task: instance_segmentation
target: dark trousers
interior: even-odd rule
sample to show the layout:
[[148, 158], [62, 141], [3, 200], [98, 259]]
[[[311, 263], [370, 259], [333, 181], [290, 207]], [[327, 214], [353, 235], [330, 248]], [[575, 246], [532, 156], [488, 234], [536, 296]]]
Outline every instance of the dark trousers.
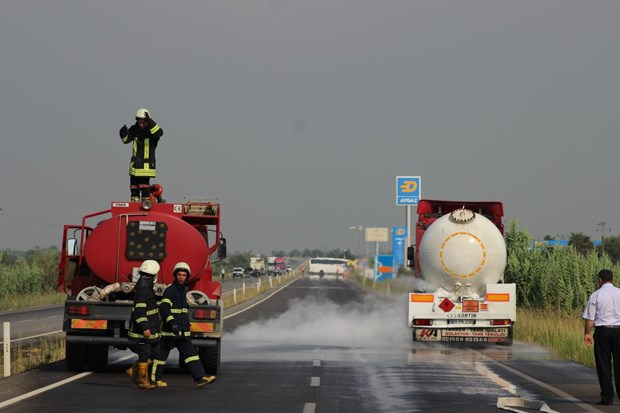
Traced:
[[131, 197], [139, 197], [141, 193], [143, 199], [150, 197], [150, 177], [139, 177], [130, 175], [130, 187]]
[[179, 352], [179, 365], [186, 364], [195, 382], [206, 375], [204, 369], [196, 350], [189, 337], [179, 337], [177, 338], [165, 338], [162, 342], [161, 351], [156, 357], [153, 364], [153, 369], [152, 376], [157, 380], [161, 380], [164, 370], [165, 364], [171, 350], [176, 347]]
[[594, 334], [594, 351], [597, 373], [601, 390], [601, 401], [608, 403], [612, 403], [614, 398], [614, 384], [612, 381], [612, 357], [613, 359], [613, 371], [616, 391], [620, 398], [620, 328], [614, 328], [596, 327]]
[[154, 359], [157, 354], [161, 353], [161, 341], [156, 341], [154, 342], [140, 342], [136, 344], [129, 347], [131, 351], [132, 351], [138, 355], [138, 362], [146, 362], [150, 359]]

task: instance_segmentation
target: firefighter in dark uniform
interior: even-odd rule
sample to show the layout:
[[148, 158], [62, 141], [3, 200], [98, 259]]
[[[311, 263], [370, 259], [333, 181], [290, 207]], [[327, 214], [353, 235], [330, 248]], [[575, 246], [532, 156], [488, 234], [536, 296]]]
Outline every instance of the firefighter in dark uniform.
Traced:
[[161, 322], [153, 288], [160, 266], [155, 260], [145, 260], [139, 268], [140, 277], [134, 288], [135, 293], [134, 304], [130, 320], [130, 328], [128, 332], [128, 338], [136, 344], [130, 348], [138, 354], [138, 361], [127, 372], [138, 385], [139, 389], [152, 389], [156, 387], [149, 379], [148, 369], [149, 359], [160, 352], [160, 328]]
[[156, 122], [152, 119], [148, 110], [143, 107], [136, 112], [136, 123], [129, 128], [125, 125], [119, 131], [120, 137], [123, 143], [133, 143], [132, 155], [129, 168], [131, 200], [133, 202], [140, 202], [140, 194], [144, 200], [150, 197], [150, 178], [156, 177], [156, 164], [155, 153], [159, 140], [163, 136], [163, 131]]
[[185, 362], [197, 386], [201, 387], [214, 381], [216, 376], [206, 376], [203, 366], [194, 346], [191, 341], [190, 336], [189, 308], [186, 296], [186, 287], [191, 274], [189, 265], [184, 262], [178, 262], [173, 269], [174, 281], [165, 291], [159, 307], [160, 314], [162, 319], [162, 339], [161, 353], [157, 354], [153, 364], [151, 379], [157, 387], [166, 387], [167, 383], [162, 380], [165, 364], [171, 349], [175, 347], [179, 350], [179, 360]]

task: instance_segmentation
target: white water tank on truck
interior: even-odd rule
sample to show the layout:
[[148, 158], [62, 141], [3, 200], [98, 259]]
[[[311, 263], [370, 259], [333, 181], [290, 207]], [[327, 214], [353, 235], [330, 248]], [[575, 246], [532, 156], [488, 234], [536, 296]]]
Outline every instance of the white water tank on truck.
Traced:
[[436, 288], [441, 287], [448, 291], [454, 291], [460, 283], [462, 290], [477, 294], [484, 294], [486, 285], [497, 283], [503, 279], [503, 275], [506, 264], [506, 248], [503, 236], [497, 227], [487, 218], [468, 209], [460, 208], [439, 218], [427, 228], [422, 238], [419, 249], [419, 264], [422, 277]]

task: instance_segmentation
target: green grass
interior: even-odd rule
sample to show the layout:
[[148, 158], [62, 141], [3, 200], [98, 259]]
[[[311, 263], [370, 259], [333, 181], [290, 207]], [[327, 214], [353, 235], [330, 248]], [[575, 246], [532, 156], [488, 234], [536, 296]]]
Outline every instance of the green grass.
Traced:
[[25, 308], [49, 305], [64, 303], [67, 294], [62, 293], [52, 292], [50, 293], [32, 293], [13, 296], [7, 296], [0, 298], [0, 311], [4, 311]]
[[[60, 333], [33, 340], [26, 344], [22, 342], [13, 343], [11, 346], [11, 376], [46, 364], [65, 359], [65, 343], [64, 334]], [[0, 365], [0, 374], [4, 376], [4, 359]]]
[[581, 316], [581, 312], [574, 311], [566, 316], [557, 311], [549, 310], [518, 309], [514, 332], [516, 340], [539, 344], [548, 349], [561, 358], [571, 360], [590, 367], [594, 367], [594, 361], [593, 348], [586, 348], [583, 343], [584, 322]]

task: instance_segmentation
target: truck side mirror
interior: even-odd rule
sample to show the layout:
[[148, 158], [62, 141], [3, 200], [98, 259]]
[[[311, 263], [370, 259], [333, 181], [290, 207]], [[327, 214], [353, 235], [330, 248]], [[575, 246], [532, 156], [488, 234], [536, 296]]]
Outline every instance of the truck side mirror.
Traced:
[[412, 245], [408, 247], [407, 248], [407, 266], [410, 268], [414, 268], [415, 266], [415, 247], [416, 246]]
[[75, 238], [70, 238], [66, 240], [66, 255], [69, 256], [73, 256], [78, 255], [77, 252], [77, 239]]
[[227, 254], [227, 246], [226, 239], [224, 238], [220, 238], [220, 239], [217, 251], [219, 260], [220, 259], [225, 259]]

